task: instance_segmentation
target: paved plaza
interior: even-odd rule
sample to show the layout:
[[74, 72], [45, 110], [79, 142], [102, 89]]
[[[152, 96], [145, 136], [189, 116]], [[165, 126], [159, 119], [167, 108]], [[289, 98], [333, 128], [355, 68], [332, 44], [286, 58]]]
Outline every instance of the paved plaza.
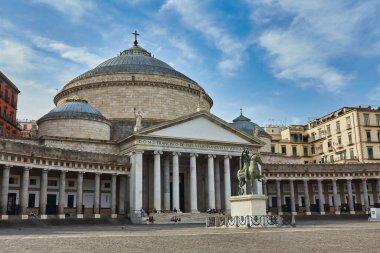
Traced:
[[57, 226], [14, 228], [0, 228], [0, 252], [117, 252], [320, 252], [380, 252], [380, 223], [354, 220], [348, 221], [330, 221], [304, 222], [295, 228], [247, 229], [207, 229], [201, 225], [186, 225], [182, 224], [164, 225], [111, 225]]

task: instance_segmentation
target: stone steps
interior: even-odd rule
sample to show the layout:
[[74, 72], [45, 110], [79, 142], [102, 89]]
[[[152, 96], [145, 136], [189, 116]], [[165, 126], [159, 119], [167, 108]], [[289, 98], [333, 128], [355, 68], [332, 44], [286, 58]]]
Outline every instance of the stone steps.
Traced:
[[[152, 223], [157, 224], [173, 224], [177, 223], [182, 224], [205, 224], [207, 218], [205, 217], [218, 215], [218, 214], [196, 213], [161, 213], [157, 214], [150, 214], [150, 216], [153, 216], [154, 222]], [[146, 216], [142, 218], [142, 224], [149, 224], [149, 218], [150, 217]], [[171, 219], [175, 218], [175, 217], [180, 219], [181, 220], [176, 222]]]

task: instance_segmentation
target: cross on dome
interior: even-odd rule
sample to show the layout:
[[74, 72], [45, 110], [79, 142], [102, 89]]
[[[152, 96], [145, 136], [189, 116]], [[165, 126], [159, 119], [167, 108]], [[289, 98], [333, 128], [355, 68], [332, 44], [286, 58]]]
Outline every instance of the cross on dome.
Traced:
[[141, 35], [138, 33], [137, 34], [137, 30], [136, 29], [134, 33], [132, 33], [135, 37], [134, 45], [137, 46], [138, 42], [137, 40], [137, 36]]

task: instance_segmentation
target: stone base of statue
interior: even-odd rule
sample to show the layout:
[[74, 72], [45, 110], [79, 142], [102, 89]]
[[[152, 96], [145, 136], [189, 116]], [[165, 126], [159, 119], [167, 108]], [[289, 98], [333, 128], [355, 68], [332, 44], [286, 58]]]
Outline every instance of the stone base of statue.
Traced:
[[268, 197], [264, 195], [253, 194], [255, 195], [246, 195], [234, 196], [230, 197], [231, 207], [231, 215], [232, 217], [237, 216], [244, 216], [263, 215], [267, 215], [267, 214], [266, 204]]

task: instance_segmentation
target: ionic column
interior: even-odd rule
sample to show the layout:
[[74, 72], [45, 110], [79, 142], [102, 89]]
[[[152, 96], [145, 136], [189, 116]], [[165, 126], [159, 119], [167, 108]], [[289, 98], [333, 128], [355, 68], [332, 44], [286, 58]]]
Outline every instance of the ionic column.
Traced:
[[95, 176], [94, 200], [94, 209], [93, 207], [94, 213], [94, 218], [100, 218], [100, 173], [96, 173]]
[[295, 204], [295, 200], [294, 183], [294, 179], [290, 179], [289, 181], [290, 189], [291, 206], [291, 209], [292, 215], [296, 215], [297, 214]]
[[278, 214], [281, 215], [283, 214], [281, 204], [282, 206], [281, 195], [281, 189], [280, 180], [276, 180], [277, 196], [277, 200]]
[[160, 151], [154, 151], [154, 207], [159, 213], [161, 210], [161, 155], [164, 154]]
[[348, 194], [348, 198], [350, 214], [355, 214], [353, 199], [352, 186], [351, 179], [347, 179], [347, 184]]
[[76, 201], [76, 217], [80, 219], [83, 218], [83, 176], [84, 172], [78, 172], [77, 177], [77, 184]]
[[215, 178], [214, 183], [215, 181], [215, 204], [216, 210], [221, 210], [221, 194], [220, 177], [220, 163], [219, 159], [215, 159]]
[[40, 192], [39, 205], [40, 215], [41, 219], [47, 219], [46, 211], [47, 201], [47, 186], [48, 174], [48, 170], [43, 168], [41, 176]]
[[196, 162], [196, 158], [198, 155], [199, 154], [191, 153], [190, 156], [190, 209], [192, 213], [197, 213], [199, 212], [197, 206], [197, 173]]
[[368, 192], [367, 187], [366, 179], [362, 179], [362, 183], [363, 193], [364, 200], [366, 211], [365, 209], [366, 214], [369, 210]]
[[379, 203], [380, 201], [380, 178], [378, 178], [377, 181], [377, 203]]
[[118, 210], [118, 214], [122, 216], [125, 214], [125, 201], [126, 183], [126, 176], [122, 175], [119, 175], [119, 199]]
[[7, 210], [8, 199], [9, 183], [10, 167], [9, 165], [5, 165], [3, 169], [1, 193], [1, 206], [0, 204], [1, 212], [1, 219], [4, 220], [8, 219]]
[[30, 168], [25, 167], [24, 169], [23, 167], [23, 172], [21, 185], [20, 200], [20, 209], [21, 219], [28, 219], [28, 215], [27, 211], [28, 205], [28, 200], [29, 176], [29, 170]]
[[231, 188], [230, 169], [230, 162], [231, 156], [226, 155], [225, 157], [224, 155], [224, 179], [225, 197], [225, 211], [228, 213], [230, 213], [231, 207], [230, 201], [231, 193]]
[[214, 171], [214, 161], [215, 155], [208, 155], [208, 201], [209, 199], [208, 208], [211, 209], [215, 209], [215, 196]]
[[170, 210], [170, 161], [169, 156], [165, 156], [164, 161], [164, 180], [163, 184], [164, 192], [164, 210], [166, 211]]
[[324, 207], [324, 199], [323, 186], [322, 179], [318, 179], [317, 181], [318, 183], [318, 188], [319, 204], [320, 214], [323, 215], [325, 214]]
[[306, 215], [311, 215], [310, 206], [310, 199], [309, 195], [308, 180], [306, 179], [303, 180], [304, 186], [304, 193], [305, 203]]
[[66, 171], [61, 171], [60, 174], [59, 192], [59, 197], [58, 214], [60, 219], [64, 219], [65, 217], [64, 207], [65, 205], [65, 191]]
[[[143, 164], [143, 155], [144, 151], [141, 150], [137, 150], [133, 152], [132, 157], [132, 168], [131, 168], [133, 176], [131, 177], [130, 182], [131, 187], [130, 189], [131, 193], [131, 197], [132, 197], [130, 202], [131, 208], [131, 212], [135, 214], [139, 214], [142, 207], [142, 194], [143, 178], [142, 174]], [[135, 219], [132, 216], [131, 219]]]
[[178, 152], [173, 152], [172, 162], [173, 164], [172, 180], [173, 196], [173, 209], [174, 211], [174, 207], [178, 212], [182, 211], [180, 210], [179, 191], [179, 156], [182, 154]]
[[335, 214], [339, 215], [340, 214], [339, 203], [339, 199], [337, 191], [337, 184], [336, 179], [332, 179], [333, 193], [334, 200], [334, 204]]
[[111, 217], [113, 218], [117, 218], [116, 209], [116, 191], [116, 186], [117, 174], [112, 174], [111, 183]]

